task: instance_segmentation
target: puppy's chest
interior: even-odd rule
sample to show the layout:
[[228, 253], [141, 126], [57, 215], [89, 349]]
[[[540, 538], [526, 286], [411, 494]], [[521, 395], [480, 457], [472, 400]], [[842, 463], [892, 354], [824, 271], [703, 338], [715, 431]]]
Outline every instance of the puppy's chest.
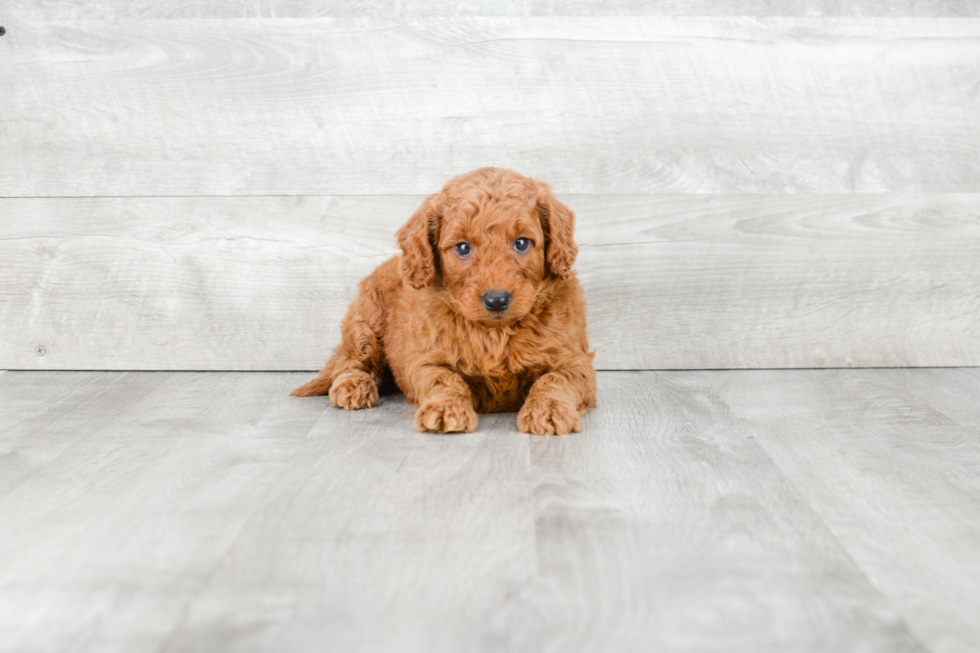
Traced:
[[504, 332], [491, 332], [485, 336], [477, 338], [462, 350], [454, 362], [454, 368], [470, 385], [478, 404], [483, 404], [484, 410], [499, 410], [514, 409], [510, 404], [522, 401], [530, 386], [547, 368], [544, 355], [531, 339], [515, 336], [508, 337]]

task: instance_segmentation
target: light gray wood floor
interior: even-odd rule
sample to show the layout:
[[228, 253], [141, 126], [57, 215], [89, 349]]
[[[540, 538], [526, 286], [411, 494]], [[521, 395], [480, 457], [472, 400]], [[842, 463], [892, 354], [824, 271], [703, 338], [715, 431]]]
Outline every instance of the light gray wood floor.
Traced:
[[582, 434], [550, 439], [517, 434], [514, 414], [482, 416], [477, 433], [455, 436], [423, 435], [412, 430], [413, 407], [399, 395], [385, 397], [378, 409], [353, 413], [332, 409], [325, 398], [293, 399], [288, 394], [308, 373], [6, 372], [0, 382], [0, 651], [45, 651], [426, 651], [977, 651], [980, 643], [980, 369], [601, 372], [599, 408], [585, 416]]

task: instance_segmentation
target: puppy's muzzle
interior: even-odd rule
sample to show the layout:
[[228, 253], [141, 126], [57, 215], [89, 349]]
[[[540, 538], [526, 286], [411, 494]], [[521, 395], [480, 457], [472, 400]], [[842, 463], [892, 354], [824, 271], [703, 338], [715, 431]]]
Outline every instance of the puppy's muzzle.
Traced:
[[512, 297], [509, 292], [498, 290], [489, 290], [482, 295], [482, 303], [487, 310], [493, 312], [501, 312], [507, 309], [511, 303]]

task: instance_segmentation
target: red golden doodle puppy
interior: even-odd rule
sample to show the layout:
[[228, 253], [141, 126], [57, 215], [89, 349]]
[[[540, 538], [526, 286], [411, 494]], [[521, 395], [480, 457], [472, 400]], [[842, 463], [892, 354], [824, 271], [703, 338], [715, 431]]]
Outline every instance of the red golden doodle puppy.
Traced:
[[388, 367], [407, 399], [418, 406], [414, 425], [422, 431], [471, 432], [478, 426], [477, 413], [519, 410], [517, 424], [522, 432], [549, 435], [580, 431], [581, 415], [596, 404], [596, 376], [587, 340], [584, 296], [572, 268], [576, 255], [573, 212], [553, 196], [547, 184], [504, 169], [484, 168], [451, 179], [440, 192], [429, 196], [396, 235], [403, 254], [385, 262], [359, 284], [359, 293], [341, 324], [342, 340], [317, 378], [292, 391], [294, 396], [328, 395], [335, 405], [349, 410], [377, 406], [382, 375]]

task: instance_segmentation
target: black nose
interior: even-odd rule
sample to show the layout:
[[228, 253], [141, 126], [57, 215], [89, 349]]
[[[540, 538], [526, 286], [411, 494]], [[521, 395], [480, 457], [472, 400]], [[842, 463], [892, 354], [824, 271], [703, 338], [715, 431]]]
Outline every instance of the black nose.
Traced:
[[484, 293], [482, 297], [482, 301], [487, 310], [497, 312], [506, 310], [510, 303], [512, 298], [509, 292], [497, 290], [491, 290]]

